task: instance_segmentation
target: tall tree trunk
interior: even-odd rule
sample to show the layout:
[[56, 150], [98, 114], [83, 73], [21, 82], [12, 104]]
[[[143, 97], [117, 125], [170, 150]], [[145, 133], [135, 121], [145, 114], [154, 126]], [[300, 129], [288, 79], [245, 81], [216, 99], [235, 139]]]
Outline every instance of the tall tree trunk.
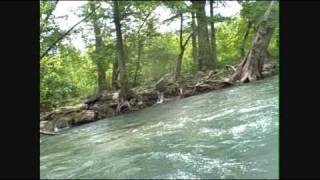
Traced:
[[142, 41], [139, 36], [138, 45], [138, 56], [136, 62], [136, 67], [134, 77], [134, 86], [138, 85], [137, 84], [138, 73], [140, 69], [140, 62], [142, 50], [143, 46]]
[[180, 36], [179, 41], [180, 52], [177, 60], [176, 73], [176, 79], [180, 76], [181, 70], [182, 60], [184, 51], [183, 44], [183, 15], [181, 12], [180, 17], [180, 34], [179, 32]]
[[[192, 38], [192, 51], [193, 63], [195, 67], [196, 67], [198, 63], [197, 62], [198, 53], [197, 44], [197, 34], [195, 33], [193, 33]], [[195, 13], [193, 12], [191, 13], [192, 19], [191, 23], [192, 31], [194, 32], [198, 31], [195, 29], [197, 28], [196, 26], [195, 17]]]
[[125, 62], [127, 62], [127, 58], [125, 53], [124, 48], [122, 37], [122, 33], [121, 28], [119, 10], [119, 1], [115, 1], [115, 0], [113, 2], [114, 7], [113, 5], [114, 20], [116, 31], [116, 45], [118, 60], [118, 64], [120, 72], [120, 94], [119, 94], [121, 98], [126, 99], [126, 98], [128, 91], [128, 78], [126, 66]]
[[[95, 59], [97, 67], [98, 73], [98, 93], [102, 93], [106, 88], [106, 80], [105, 67], [104, 58], [102, 54], [103, 52], [103, 43], [101, 33], [101, 29], [99, 25], [98, 18], [96, 13], [94, 13], [92, 19], [93, 19], [93, 23], [95, 39], [95, 49], [96, 47], [95, 54]], [[96, 6], [95, 8], [95, 4], [96, 2], [91, 1], [90, 4], [90, 8], [92, 12], [95, 12]]]
[[116, 54], [115, 57], [113, 64], [112, 77], [112, 88], [115, 89], [119, 89], [119, 87], [117, 83], [118, 79], [119, 72], [118, 63], [118, 57]]
[[142, 37], [144, 36], [140, 34], [140, 32], [141, 30], [148, 18], [151, 14], [152, 11], [150, 11], [145, 17], [143, 20], [143, 22], [138, 29], [137, 33], [138, 39], [138, 55], [136, 63], [136, 67], [134, 77], [134, 83], [133, 83], [135, 87], [137, 85], [138, 73], [140, 69], [141, 60], [141, 56], [143, 48], [143, 41], [144, 41]]
[[180, 76], [181, 72], [181, 68], [183, 56], [184, 52], [180, 52], [178, 56], [177, 63], [176, 72], [176, 76], [175, 74], [176, 81]]
[[209, 70], [214, 68], [213, 57], [211, 45], [209, 39], [208, 31], [207, 24], [208, 26], [207, 19], [205, 12], [205, 1], [197, 1], [193, 0], [192, 3], [194, 5], [196, 12], [196, 16], [198, 24], [197, 28], [198, 32], [198, 45], [199, 49], [198, 54], [198, 58], [199, 70], [204, 71]]
[[180, 48], [180, 52], [178, 56], [176, 68], [175, 79], [178, 79], [179, 78], [181, 73], [181, 69], [183, 57], [185, 50], [185, 48], [190, 38], [193, 36], [194, 32], [193, 32], [190, 34], [184, 44], [183, 41], [183, 15], [181, 12], [180, 17], [180, 43], [179, 41]]
[[180, 77], [182, 64], [184, 54], [186, 45], [188, 44], [188, 42], [190, 39], [192, 35], [193, 34], [190, 34], [185, 42], [182, 46], [182, 47], [178, 56], [176, 69], [176, 73], [175, 78], [178, 79]]
[[[213, 58], [213, 63], [215, 64], [217, 61], [216, 43], [215, 28], [215, 26], [213, 25], [215, 25], [213, 20], [212, 19], [210, 23], [211, 33], [211, 43]], [[213, 12], [213, 6], [214, 0], [210, 0], [210, 17], [212, 18], [214, 17]]]
[[241, 53], [241, 57], [244, 57], [245, 55], [245, 46], [247, 39], [248, 36], [252, 25], [252, 21], [248, 20], [247, 28], [245, 33], [244, 36], [240, 50]]
[[263, 20], [259, 26], [257, 31], [256, 36], [253, 42], [253, 46], [246, 56], [237, 68], [236, 72], [232, 75], [231, 81], [241, 80], [239, 81], [241, 82], [247, 82], [257, 80], [262, 78], [262, 71], [264, 60], [269, 57], [267, 51], [268, 46], [270, 42], [274, 29], [274, 25], [273, 21], [275, 13], [273, 9], [274, 4], [274, 0], [272, 1], [271, 1], [269, 6], [265, 14], [264, 15]]

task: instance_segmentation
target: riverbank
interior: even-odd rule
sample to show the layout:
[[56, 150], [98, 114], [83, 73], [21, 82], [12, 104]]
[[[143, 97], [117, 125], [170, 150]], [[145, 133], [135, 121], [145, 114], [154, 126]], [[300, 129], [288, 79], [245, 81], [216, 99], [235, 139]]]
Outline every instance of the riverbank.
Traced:
[[[40, 133], [45, 134], [52, 135], [60, 129], [79, 125], [118, 115], [132, 112], [140, 110], [158, 103], [163, 103], [188, 97], [232, 86], [239, 84], [229, 82], [229, 77], [235, 72], [235, 67], [227, 66], [221, 69], [205, 72], [197, 72], [193, 74], [182, 74], [181, 77], [177, 80], [171, 75], [167, 75], [163, 77], [156, 83], [146, 86], [141, 86], [133, 88], [130, 91], [131, 96], [128, 101], [123, 102], [119, 102], [118, 95], [118, 91], [111, 92], [109, 91], [92, 98], [83, 103], [76, 106], [61, 107], [53, 111], [40, 114]], [[275, 61], [265, 62], [263, 69], [264, 78], [275, 74]]]

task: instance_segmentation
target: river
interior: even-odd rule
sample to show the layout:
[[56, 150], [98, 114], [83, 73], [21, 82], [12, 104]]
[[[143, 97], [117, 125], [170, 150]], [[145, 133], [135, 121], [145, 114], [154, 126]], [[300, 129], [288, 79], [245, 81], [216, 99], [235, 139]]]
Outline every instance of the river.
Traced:
[[193, 178], [228, 179], [258, 179], [262, 178], [275, 179], [279, 176], [279, 99], [278, 76], [267, 79], [183, 99], [165, 104], [156, 105], [136, 112], [107, 119], [60, 131], [60, 135], [40, 137], [40, 177], [64, 179], [95, 178], [111, 179], [120, 178], [143, 178], [166, 179], [170, 178], [189, 179]]

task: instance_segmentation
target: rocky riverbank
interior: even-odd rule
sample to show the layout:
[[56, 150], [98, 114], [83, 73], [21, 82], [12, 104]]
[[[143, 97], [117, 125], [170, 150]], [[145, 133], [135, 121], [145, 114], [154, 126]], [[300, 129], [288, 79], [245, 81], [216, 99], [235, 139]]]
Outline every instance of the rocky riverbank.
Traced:
[[[193, 74], [182, 74], [178, 80], [175, 80], [174, 76], [168, 75], [164, 76], [157, 82], [151, 85], [137, 87], [130, 90], [131, 95], [128, 101], [123, 102], [119, 102], [118, 91], [112, 92], [108, 91], [91, 98], [85, 102], [76, 106], [62, 107], [53, 111], [40, 114], [40, 133], [51, 135], [63, 128], [75, 126], [126, 113], [134, 112], [158, 103], [162, 103], [183, 98], [231, 86], [238, 84], [230, 82], [228, 78], [234, 73], [236, 67], [226, 66], [225, 68], [204, 73], [202, 72], [197, 72]], [[265, 62], [263, 69], [263, 73], [264, 77], [275, 75], [275, 61]]]

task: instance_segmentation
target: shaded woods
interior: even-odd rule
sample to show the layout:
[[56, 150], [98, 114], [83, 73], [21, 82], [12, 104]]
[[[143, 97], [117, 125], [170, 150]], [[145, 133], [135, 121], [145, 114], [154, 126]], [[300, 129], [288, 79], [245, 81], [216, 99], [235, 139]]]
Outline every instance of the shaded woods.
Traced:
[[[41, 93], [41, 123], [42, 132], [51, 132], [61, 128], [93, 121], [123, 113], [135, 111], [154, 104], [187, 97], [205, 92], [260, 79], [267, 76], [275, 74], [279, 53], [278, 2], [272, 1], [236, 1], [241, 8], [239, 15], [227, 16], [215, 12], [222, 8], [228, 8], [228, 1], [204, 1], [87, 1], [74, 13], [81, 19], [67, 30], [63, 30], [57, 21], [63, 21], [64, 17], [57, 17], [54, 13], [59, 3], [67, 3], [58, 1], [41, 1], [40, 67]], [[80, 35], [85, 43], [85, 48], [82, 52], [74, 46], [73, 39], [74, 35]], [[170, 29], [164, 32], [159, 30], [159, 26], [168, 26], [175, 23], [179, 25], [177, 29]], [[169, 17], [161, 21], [158, 14], [159, 9], [169, 11]]]

